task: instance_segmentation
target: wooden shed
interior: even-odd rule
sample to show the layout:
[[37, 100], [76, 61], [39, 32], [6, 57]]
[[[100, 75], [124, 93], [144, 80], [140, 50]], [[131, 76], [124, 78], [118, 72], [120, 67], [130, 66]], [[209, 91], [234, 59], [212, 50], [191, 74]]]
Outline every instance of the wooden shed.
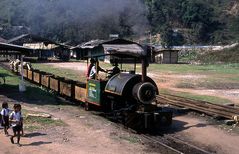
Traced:
[[162, 50], [158, 51], [155, 57], [155, 61], [156, 63], [171, 64], [177, 64], [178, 62], [178, 54], [179, 50], [163, 49], [165, 50]]

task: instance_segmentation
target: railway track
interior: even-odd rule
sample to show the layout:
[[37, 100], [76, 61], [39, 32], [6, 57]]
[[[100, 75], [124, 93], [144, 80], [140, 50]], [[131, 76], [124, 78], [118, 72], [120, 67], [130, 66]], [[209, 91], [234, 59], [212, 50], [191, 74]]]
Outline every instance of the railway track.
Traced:
[[209, 115], [222, 117], [228, 119], [234, 120], [238, 122], [239, 118], [239, 108], [237, 107], [223, 105], [211, 103], [209, 102], [196, 100], [182, 97], [166, 94], [161, 94], [157, 96], [157, 103], [162, 104], [167, 104], [179, 107], [182, 107], [197, 111], [204, 113]]
[[164, 154], [209, 154], [213, 153], [196, 146], [182, 140], [171, 136], [169, 135], [156, 136], [148, 135], [140, 135], [144, 138], [150, 141], [151, 142], [155, 143], [160, 150], [160, 153]]
[[[199, 147], [197, 147], [186, 142], [168, 135], [162, 135], [158, 136], [148, 135], [143, 134], [139, 136], [143, 138], [142, 139], [149, 141], [149, 143], [154, 143], [156, 146], [158, 151], [159, 149], [160, 151], [160, 153], [167, 154], [165, 153], [176, 154], [183, 154], [181, 153], [190, 154], [192, 153], [197, 154], [207, 154], [211, 152], [209, 152], [204, 150]], [[8, 70], [10, 70], [9, 66], [5, 63], [1, 63], [0, 66]], [[122, 126], [115, 126], [118, 127], [124, 127]], [[121, 124], [117, 124], [115, 125], [119, 125]], [[163, 100], [162, 98], [161, 100]], [[165, 98], [166, 100], [166, 97]]]
[[[139, 134], [139, 138], [144, 142], [148, 144], [156, 151], [161, 154], [211, 154], [216, 152], [214, 151], [208, 150], [204, 150], [208, 148], [205, 148], [199, 147], [187, 142], [173, 136], [172, 135], [162, 134], [158, 132], [157, 135], [143, 134]], [[128, 132], [133, 134], [138, 135], [138, 132], [129, 128], [125, 127], [123, 124], [112, 122], [111, 125], [112, 125], [119, 129], [122, 129]], [[91, 111], [93, 114], [95, 113]]]

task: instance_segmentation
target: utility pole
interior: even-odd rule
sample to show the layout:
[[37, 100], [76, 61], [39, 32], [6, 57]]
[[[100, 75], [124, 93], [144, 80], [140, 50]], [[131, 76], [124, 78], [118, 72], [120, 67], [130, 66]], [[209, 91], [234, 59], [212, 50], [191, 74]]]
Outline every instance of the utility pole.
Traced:
[[151, 31], [149, 31], [150, 37], [150, 50], [151, 58], [151, 62], [155, 62], [154, 58], [155, 56], [153, 52], [153, 49], [152, 44], [153, 46], [152, 40], [152, 36]]
[[21, 80], [19, 84], [19, 91], [21, 92], [25, 92], [26, 91], [25, 82], [24, 84], [23, 72], [24, 74], [23, 69], [23, 55], [21, 55], [21, 67], [20, 65], [21, 69], [21, 73], [20, 71], [21, 75]]

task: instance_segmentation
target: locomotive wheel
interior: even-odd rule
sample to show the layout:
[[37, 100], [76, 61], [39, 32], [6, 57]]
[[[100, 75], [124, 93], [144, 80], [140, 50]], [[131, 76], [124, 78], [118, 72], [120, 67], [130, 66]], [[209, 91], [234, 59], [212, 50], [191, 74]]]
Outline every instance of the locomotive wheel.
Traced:
[[113, 111], [117, 108], [115, 107], [116, 105], [114, 101], [113, 101], [112, 100], [110, 106], [111, 104], [110, 108], [112, 112]]

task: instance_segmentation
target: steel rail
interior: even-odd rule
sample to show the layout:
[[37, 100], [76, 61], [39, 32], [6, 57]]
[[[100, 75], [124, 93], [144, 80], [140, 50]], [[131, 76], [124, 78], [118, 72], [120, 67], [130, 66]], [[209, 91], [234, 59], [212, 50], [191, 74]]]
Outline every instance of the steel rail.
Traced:
[[190, 109], [198, 111], [209, 114], [210, 115], [215, 115], [225, 117], [225, 118], [232, 119], [235, 114], [232, 114], [229, 112], [222, 111], [208, 108], [207, 106], [201, 106], [193, 104], [187, 103], [188, 102], [184, 103], [186, 102], [177, 101], [169, 99], [164, 99], [164, 103], [162, 99], [162, 97], [160, 103], [168, 104], [181, 107], [185, 107]]
[[169, 104], [175, 106], [181, 107], [185, 107], [192, 110], [198, 111], [211, 115], [215, 115], [223, 117], [229, 119], [236, 120], [234, 119], [235, 115], [237, 118], [239, 115], [239, 109], [234, 107], [216, 104], [210, 103], [211, 102], [199, 101], [195, 100], [181, 97], [172, 95], [161, 94], [156, 97], [157, 101], [157, 103], [165, 104]]
[[162, 153], [173, 154], [182, 154], [184, 153], [174, 148], [163, 143], [157, 139], [151, 136], [147, 135], [141, 135], [141, 136], [151, 142], [153, 142], [157, 143], [157, 146], [160, 146], [161, 149], [165, 151]]
[[165, 137], [173, 140], [179, 143], [181, 143], [195, 149], [199, 151], [200, 153], [211, 154], [211, 152], [207, 151], [192, 144], [177, 138], [167, 135]]
[[222, 109], [229, 111], [229, 112], [238, 114], [239, 112], [239, 108], [237, 107], [228, 106], [219, 104], [212, 103], [204, 101], [196, 100], [188, 98], [181, 97], [179, 96], [172, 95], [166, 94], [168, 95], [163, 94], [165, 95], [161, 95], [159, 96], [170, 98], [170, 97], [176, 100], [183, 100], [188, 101], [194, 103], [205, 105], [207, 105], [213, 108]]

